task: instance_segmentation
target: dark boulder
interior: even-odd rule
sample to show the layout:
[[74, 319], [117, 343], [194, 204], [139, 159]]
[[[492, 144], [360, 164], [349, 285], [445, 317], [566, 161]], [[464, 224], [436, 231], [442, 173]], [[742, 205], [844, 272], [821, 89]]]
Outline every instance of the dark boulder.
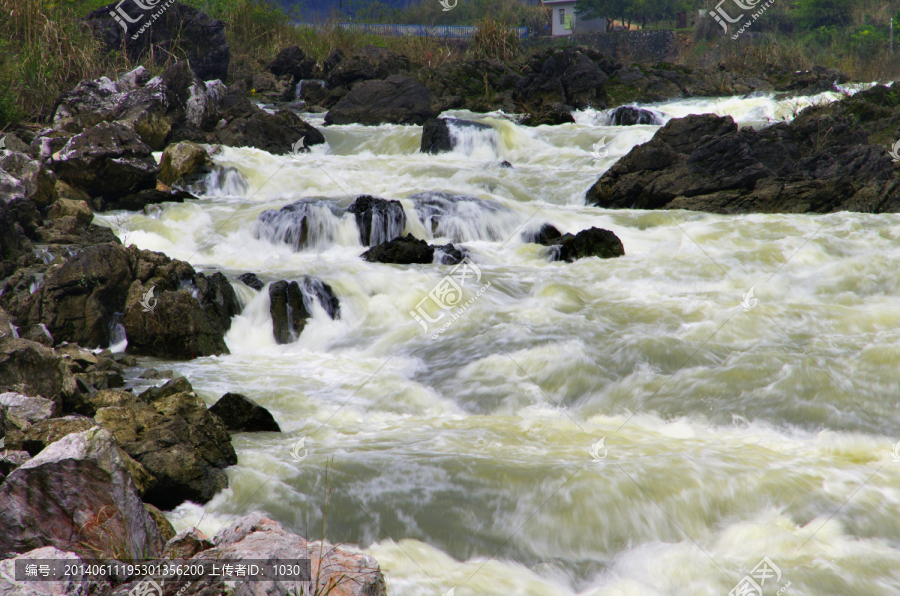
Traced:
[[386, 49], [369, 45], [363, 48], [349, 58], [344, 58], [329, 70], [325, 80], [328, 87], [333, 88], [343, 87], [350, 90], [356, 82], [362, 81], [387, 79], [390, 75], [397, 75], [410, 70], [410, 63], [406, 56], [398, 55]]
[[299, 93], [305, 105], [311, 107], [315, 106], [326, 109], [332, 107], [342, 98], [346, 95], [347, 91], [343, 88], [335, 89], [326, 88], [320, 81], [312, 80], [307, 80], [302, 82]]
[[550, 245], [554, 248], [553, 255], [553, 260], [560, 260], [572, 262], [577, 259], [595, 256], [602, 258], [612, 258], [624, 256], [624, 248], [619, 238], [611, 231], [594, 227], [577, 233], [576, 235], [566, 234], [552, 241]]
[[297, 339], [305, 327], [306, 321], [312, 315], [305, 306], [303, 293], [296, 281], [289, 282], [282, 280], [269, 285], [270, 311], [276, 343], [281, 344], [291, 343]]
[[265, 284], [262, 280], [260, 280], [256, 274], [247, 272], [240, 275], [238, 279], [246, 285], [258, 291], [262, 290]]
[[229, 432], [281, 432], [280, 428], [270, 412], [249, 398], [239, 393], [227, 393], [210, 408], [210, 412], [220, 418]]
[[276, 155], [283, 155], [291, 153], [294, 144], [302, 137], [304, 147], [325, 143], [325, 139], [321, 132], [288, 110], [282, 110], [273, 115], [260, 110], [256, 110], [247, 117], [239, 117], [228, 122], [226, 126], [212, 134], [212, 142], [232, 147], [252, 147], [264, 150]]
[[174, 189], [170, 190], [164, 190], [150, 189], [108, 200], [94, 201], [104, 211], [111, 210], [118, 210], [141, 211], [149, 205], [155, 205], [169, 202], [178, 203], [182, 203], [186, 200], [195, 200], [198, 198], [188, 191]]
[[356, 198], [347, 211], [355, 215], [360, 237], [360, 241], [363, 246], [374, 246], [391, 240], [399, 236], [406, 227], [406, 216], [402, 205], [399, 201], [383, 199], [366, 195], [362, 195]]
[[[212, 18], [195, 8], [176, 1], [168, 6], [158, 19], [153, 20], [149, 29], [138, 35], [138, 30], [150, 21], [151, 13], [142, 9], [134, 3], [126, 4], [111, 4], [90, 12], [84, 19], [94, 34], [110, 51], [124, 51], [132, 62], [137, 62], [153, 56], [161, 65], [172, 55], [186, 55], [193, 71], [203, 80], [219, 79], [224, 81], [227, 77], [230, 58], [230, 51], [226, 39], [224, 22]], [[117, 9], [126, 11], [130, 17], [127, 31], [112, 17]]]
[[214, 328], [221, 329], [223, 333], [230, 329], [232, 318], [240, 313], [241, 309], [235, 292], [229, 280], [220, 271], [208, 276], [203, 273], [196, 274], [193, 278], [193, 284], [197, 291], [197, 298]]
[[143, 190], [155, 188], [158, 166], [152, 156], [150, 147], [143, 143], [133, 131], [122, 124], [103, 122], [71, 138], [53, 160], [51, 167], [60, 178], [75, 187], [83, 189], [93, 196], [117, 198]]
[[453, 118], [442, 119], [434, 118], [424, 122], [420, 148], [421, 153], [431, 153], [435, 154], [443, 152], [452, 151], [456, 145], [454, 130], [469, 129], [488, 131], [492, 131], [493, 127], [483, 123]]
[[325, 124], [353, 124], [377, 125], [385, 123], [421, 125], [430, 118], [437, 117], [440, 112], [434, 94], [414, 79], [403, 75], [393, 75], [382, 81], [365, 81], [358, 84], [344, 97], [330, 109], [325, 118]]
[[512, 96], [522, 77], [500, 60], [468, 59], [448, 61], [434, 69], [426, 70], [418, 75], [424, 85], [430, 89], [443, 105], [441, 110], [463, 108], [476, 112], [487, 112], [501, 109], [510, 113], [518, 111]]
[[867, 144], [869, 136], [858, 121], [843, 114], [841, 106], [828, 109], [807, 109], [789, 124], [782, 123], [759, 131], [747, 128], [739, 131], [731, 118], [706, 115], [673, 120], [659, 130], [650, 142], [636, 147], [604, 174], [587, 193], [587, 203], [609, 208], [673, 208], [719, 213], [763, 212], [768, 213], [824, 213], [836, 211], [900, 212], [900, 177], [884, 147]]
[[56, 185], [57, 177], [45, 164], [38, 160], [33, 159], [30, 154], [5, 150], [0, 150], [0, 201], [7, 202], [16, 199], [26, 199], [31, 201], [39, 208], [43, 209], [55, 201], [57, 197]]
[[410, 233], [403, 237], [399, 237], [387, 242], [378, 245], [365, 252], [361, 255], [364, 260], [371, 262], [403, 264], [429, 264], [434, 262], [434, 248], [425, 241], [415, 238]]
[[314, 59], [306, 56], [300, 48], [296, 45], [282, 49], [270, 65], [269, 63], [268, 70], [277, 77], [291, 75], [294, 84], [302, 80], [307, 79], [312, 77], [316, 64]]

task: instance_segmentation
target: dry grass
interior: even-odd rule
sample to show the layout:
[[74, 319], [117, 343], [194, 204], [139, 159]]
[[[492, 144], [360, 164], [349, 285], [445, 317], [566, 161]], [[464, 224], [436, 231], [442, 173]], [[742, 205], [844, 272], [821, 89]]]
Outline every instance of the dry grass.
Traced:
[[0, 129], [21, 118], [45, 121], [60, 92], [73, 87], [81, 80], [128, 69], [132, 66], [126, 58], [118, 53], [106, 53], [85, 27], [79, 23], [70, 11], [58, 4], [51, 4], [37, 0], [0, 0]]
[[477, 30], [473, 37], [471, 51], [476, 58], [503, 60], [511, 60], [517, 57], [519, 52], [519, 40], [516, 32], [507, 23], [488, 16], [476, 24]]

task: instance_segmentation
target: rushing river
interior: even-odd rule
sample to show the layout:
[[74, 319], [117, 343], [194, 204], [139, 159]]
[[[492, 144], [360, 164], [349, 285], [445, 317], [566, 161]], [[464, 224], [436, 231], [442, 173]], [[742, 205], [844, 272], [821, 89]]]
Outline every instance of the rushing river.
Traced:
[[[184, 504], [169, 515], [178, 530], [194, 525], [210, 535], [235, 516], [260, 509], [295, 532], [318, 538], [328, 486], [327, 539], [356, 545], [379, 560], [391, 595], [549, 595], [726, 595], [749, 574], [766, 595], [900, 595], [900, 460], [891, 453], [900, 433], [900, 215], [857, 214], [724, 216], [678, 211], [604, 210], [584, 205], [584, 193], [614, 161], [651, 137], [660, 126], [611, 127], [602, 112], [585, 111], [574, 124], [527, 128], [499, 114], [446, 113], [489, 123], [495, 131], [473, 132], [451, 154], [420, 154], [420, 126], [323, 126], [326, 143], [297, 160], [256, 150], [226, 148], [214, 159], [243, 173], [247, 187], [226, 179], [195, 202], [165, 205], [160, 216], [116, 213], [105, 218], [126, 242], [191, 262], [199, 270], [217, 268], [233, 278], [250, 270], [267, 282], [313, 275], [332, 285], [341, 302], [338, 321], [318, 309], [296, 343], [275, 345], [266, 292], [234, 283], [245, 306], [225, 338], [232, 354], [184, 363], [143, 362], [185, 374], [209, 405], [227, 391], [243, 392], [273, 412], [284, 433], [235, 435], [240, 463], [229, 470], [230, 486], [206, 506]], [[257, 215], [307, 197], [326, 197], [345, 204], [360, 193], [400, 200], [407, 212], [407, 231], [434, 244], [459, 243], [469, 250], [482, 278], [465, 292], [491, 282], [464, 313], [436, 338], [409, 315], [452, 267], [366, 263], [352, 216], [330, 223], [330, 236], [301, 251], [256, 237]], [[700, 113], [729, 114], [743, 127], [791, 119], [804, 104], [838, 98], [827, 95], [780, 102], [770, 96], [687, 100], [650, 106], [665, 119]], [[611, 230], [623, 240], [626, 256], [551, 263], [543, 246], [523, 242], [522, 233], [548, 222], [569, 233], [595, 226]], [[411, 194], [438, 190], [483, 199], [458, 208], [438, 238], [418, 219]], [[322, 115], [305, 114], [310, 123], [322, 126]]]

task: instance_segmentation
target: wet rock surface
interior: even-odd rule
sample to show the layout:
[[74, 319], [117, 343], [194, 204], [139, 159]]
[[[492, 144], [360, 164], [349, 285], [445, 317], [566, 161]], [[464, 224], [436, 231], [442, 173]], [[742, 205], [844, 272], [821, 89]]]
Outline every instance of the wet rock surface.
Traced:
[[270, 412], [246, 396], [238, 393], [227, 393], [210, 408], [210, 412], [219, 417], [230, 432], [281, 432], [281, 429]]
[[808, 108], [789, 124], [781, 123], [758, 131], [748, 128], [740, 130], [730, 117], [704, 115], [672, 120], [659, 130], [651, 141], [636, 147], [607, 171], [586, 194], [587, 203], [608, 208], [683, 209], [716, 213], [826, 213], [835, 211], [896, 212], [900, 209], [900, 177], [887, 150], [883, 146], [869, 144], [869, 130], [877, 123], [886, 126], [900, 118], [896, 100], [885, 105], [883, 88], [875, 88], [832, 106]]

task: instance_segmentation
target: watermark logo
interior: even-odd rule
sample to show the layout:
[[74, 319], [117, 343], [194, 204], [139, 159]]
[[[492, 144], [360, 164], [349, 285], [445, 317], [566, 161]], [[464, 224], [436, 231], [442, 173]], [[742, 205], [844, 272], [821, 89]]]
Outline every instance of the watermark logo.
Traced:
[[892, 161], [896, 163], [900, 161], [900, 140], [893, 144], [892, 148], [889, 152], [892, 158]]
[[151, 286], [149, 290], [145, 293], [143, 295], [140, 303], [143, 308], [143, 312], [152, 312], [155, 307], [158, 303], [158, 301], [153, 295], [154, 290], [154, 286]]
[[[462, 289], [465, 285], [470, 273], [475, 274], [474, 283], [481, 283], [482, 271], [473, 263], [469, 257], [465, 257], [449, 274], [443, 278], [431, 292], [417, 304], [415, 311], [410, 311], [410, 315], [422, 326], [423, 330], [428, 331], [428, 323], [436, 323], [444, 318], [445, 313], [441, 313], [435, 318], [431, 318], [424, 306], [425, 302], [430, 299], [442, 310], [448, 310], [457, 309], [455, 313], [451, 313], [451, 317], [431, 338], [435, 339], [441, 334], [467, 310], [474, 302], [492, 283], [488, 282], [479, 289], [474, 297], [464, 304], [461, 304], [463, 295]], [[453, 277], [459, 271], [458, 282]]]
[[[130, 0], [121, 0], [109, 14], [123, 29], [123, 33], [128, 33], [129, 24], [134, 24], [140, 22], [145, 16], [149, 16], [140, 28], [131, 38], [133, 40], [147, 30], [151, 24], [159, 18], [165, 11], [169, 7], [174, 3], [174, 0], [170, 0], [164, 5], [160, 7], [158, 11], [149, 15], [139, 14], [136, 18], [132, 18], [124, 9], [121, 5]], [[154, 9], [162, 0], [131, 0], [141, 11], [145, 12]]]
[[744, 312], [748, 312], [754, 308], [758, 305], [759, 301], [754, 295], [755, 286], [753, 286], [747, 293], [743, 294], [743, 299], [740, 304]]
[[[308, 457], [308, 449], [305, 449], [305, 443], [306, 437], [302, 437], [292, 446], [291, 453], [290, 451], [292, 460], [296, 463], [302, 462], [304, 460]], [[301, 456], [300, 454], [301, 450], [305, 450]]]
[[[782, 572], [768, 557], [764, 557], [750, 573], [744, 576], [736, 586], [729, 592], [729, 596], [762, 596], [766, 580], [770, 580], [770, 585], [781, 581]], [[781, 595], [792, 583], [788, 582], [778, 590], [777, 595]]]
[[[892, 456], [895, 463], [900, 461], [900, 441], [896, 442], [898, 443], [892, 445]], [[2, 439], [0, 439], [0, 447], [2, 447]]]
[[455, 588], [456, 587], [451, 587], [451, 589], [444, 593], [442, 596], [454, 596]]
[[605, 136], [595, 143], [593, 145], [591, 152], [590, 152], [594, 160], [600, 160], [608, 157], [609, 153], [608, 149], [605, 143], [606, 141], [606, 136]]
[[449, 0], [439, 0], [440, 5], [443, 7], [441, 11], [449, 11], [456, 7], [458, 2], [458, 0], [454, 0], [451, 6]]
[[774, 4], [774, 0], [768, 0], [754, 12], [745, 17], [746, 11], [750, 11], [757, 7], [762, 0], [731, 0], [738, 8], [741, 11], [737, 17], [732, 18], [728, 12], [721, 6], [730, 0], [721, 0], [717, 5], [715, 11], [709, 11], [709, 15], [713, 17], [722, 27], [725, 34], [728, 34], [729, 28], [729, 24], [735, 24], [740, 22], [746, 18], [747, 20], [735, 34], [730, 37], [735, 40], [746, 31], [754, 22], [760, 18], [767, 8]]
[[128, 596], [163, 596], [163, 591], [160, 585], [151, 579], [146, 579], [138, 584], [128, 592]]
[[292, 146], [290, 154], [291, 158], [297, 161], [302, 160], [303, 154], [309, 149], [304, 147], [304, 141], [305, 137], [301, 136]]
[[594, 461], [602, 461], [606, 458], [608, 454], [608, 450], [605, 445], [605, 436], [591, 446], [589, 452], [591, 456]]

